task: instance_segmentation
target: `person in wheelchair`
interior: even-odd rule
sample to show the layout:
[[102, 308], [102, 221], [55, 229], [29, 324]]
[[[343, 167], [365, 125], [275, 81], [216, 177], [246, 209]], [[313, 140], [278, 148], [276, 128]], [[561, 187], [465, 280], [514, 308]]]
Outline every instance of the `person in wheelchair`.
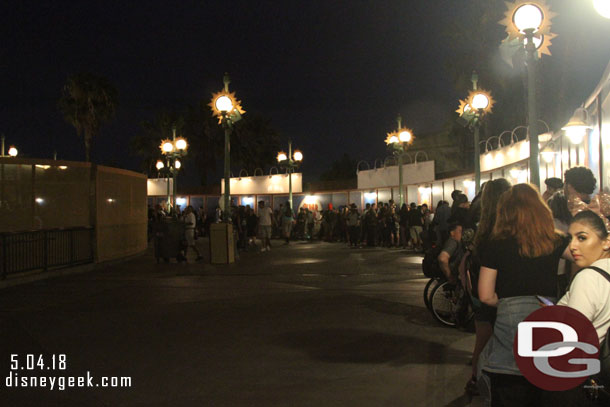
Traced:
[[448, 281], [453, 283], [457, 283], [458, 269], [461, 259], [465, 252], [462, 242], [462, 225], [458, 223], [451, 223], [448, 228], [449, 233], [449, 237], [445, 243], [438, 257], [439, 266]]

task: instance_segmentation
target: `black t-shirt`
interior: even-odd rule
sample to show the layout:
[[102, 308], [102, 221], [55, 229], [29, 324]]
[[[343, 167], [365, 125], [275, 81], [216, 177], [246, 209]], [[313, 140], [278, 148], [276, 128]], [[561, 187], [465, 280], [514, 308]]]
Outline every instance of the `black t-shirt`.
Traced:
[[537, 295], [553, 297], [557, 297], [557, 276], [558, 262], [570, 241], [570, 237], [562, 236], [553, 252], [547, 255], [534, 258], [520, 256], [518, 244], [514, 238], [488, 241], [483, 243], [479, 251], [481, 262], [481, 266], [497, 270], [496, 291], [498, 298], [503, 298], [519, 296]]
[[408, 214], [409, 225], [410, 227], [419, 226], [423, 226], [423, 215], [420, 210], [415, 209], [411, 209]]

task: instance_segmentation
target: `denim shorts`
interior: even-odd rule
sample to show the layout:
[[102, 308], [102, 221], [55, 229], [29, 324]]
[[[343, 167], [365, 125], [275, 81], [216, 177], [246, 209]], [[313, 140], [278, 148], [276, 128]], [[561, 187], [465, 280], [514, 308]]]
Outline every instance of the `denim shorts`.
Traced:
[[496, 320], [494, 326], [494, 331], [492, 336], [482, 352], [482, 358], [480, 366], [483, 370], [494, 373], [518, 375], [522, 375], [516, 363], [513, 352], [513, 346], [518, 324], [534, 311], [540, 308], [539, 300], [534, 296], [522, 296], [520, 297], [512, 297], [500, 299], [498, 303]]

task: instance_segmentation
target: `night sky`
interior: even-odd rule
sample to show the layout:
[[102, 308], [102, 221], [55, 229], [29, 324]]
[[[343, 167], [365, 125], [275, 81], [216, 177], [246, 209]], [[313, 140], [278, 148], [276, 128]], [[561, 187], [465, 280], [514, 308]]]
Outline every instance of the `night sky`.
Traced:
[[[393, 129], [398, 111], [416, 134], [438, 130], [446, 124], [466, 90], [459, 92], [444, 67], [454, 56], [477, 44], [453, 44], [440, 34], [449, 22], [464, 19], [478, 1], [453, 0], [353, 1], [120, 1], [5, 1], [0, 7], [2, 104], [0, 108], [0, 131], [6, 135], [8, 144], [16, 144], [23, 156], [50, 158], [55, 148], [60, 159], [82, 160], [84, 156], [82, 142], [57, 110], [57, 100], [68, 75], [85, 70], [107, 76], [119, 91], [119, 106], [115, 120], [102, 128], [102, 136], [93, 142], [93, 161], [138, 170], [138, 160], [128, 155], [127, 140], [140, 131], [140, 121], [151, 120], [161, 109], [181, 109], [221, 89], [223, 72], [231, 73], [231, 86], [247, 112], [259, 112], [271, 119], [285, 141], [290, 137], [305, 154], [304, 174], [315, 176], [346, 151], [355, 159], [373, 160], [385, 156], [384, 133]], [[551, 49], [556, 66], [566, 70], [565, 80], [579, 89], [573, 96], [576, 105], [594, 89], [609, 58], [610, 21], [597, 16], [589, 0], [549, 2], [560, 15], [553, 27], [558, 34]], [[493, 26], [488, 36], [503, 39], [503, 26]], [[567, 40], [584, 30], [579, 43]]]

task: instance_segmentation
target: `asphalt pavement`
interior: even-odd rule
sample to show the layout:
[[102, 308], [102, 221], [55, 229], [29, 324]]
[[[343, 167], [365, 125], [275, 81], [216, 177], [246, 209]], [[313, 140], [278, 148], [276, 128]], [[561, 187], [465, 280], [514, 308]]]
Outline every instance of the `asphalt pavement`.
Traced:
[[[343, 243], [296, 242], [286, 247], [276, 240], [271, 252], [242, 252], [239, 262], [231, 265], [215, 265], [194, 261], [194, 253], [189, 254], [189, 263], [156, 263], [152, 253], [88, 272], [57, 277], [0, 290], [0, 368], [2, 379], [0, 406], [394, 406], [471, 406], [463, 390], [471, 369], [468, 365], [474, 342], [474, 334], [440, 326], [425, 308], [421, 295], [427, 279], [421, 274], [421, 257], [399, 249], [373, 248], [352, 249]], [[30, 383], [34, 375], [38, 388], [24, 388], [23, 379]], [[198, 244], [206, 253], [207, 241], [199, 238]], [[75, 376], [73, 387], [69, 387], [69, 376]], [[104, 387], [112, 383], [126, 387]]]

